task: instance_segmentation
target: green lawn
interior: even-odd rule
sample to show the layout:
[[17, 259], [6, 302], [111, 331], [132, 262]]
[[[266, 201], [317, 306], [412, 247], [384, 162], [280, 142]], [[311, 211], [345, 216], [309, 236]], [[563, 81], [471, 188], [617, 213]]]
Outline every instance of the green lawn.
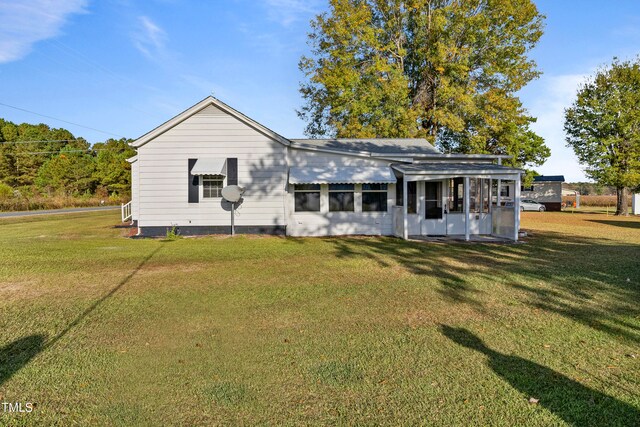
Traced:
[[640, 425], [640, 220], [595, 213], [524, 213], [522, 226], [530, 233], [524, 245], [408, 243], [394, 238], [332, 238], [214, 237], [168, 241], [126, 239], [118, 228], [118, 211], [0, 220], [0, 402], [36, 402], [33, 413], [16, 415], [0, 412], [0, 425], [213, 425], [217, 424], [482, 425]]

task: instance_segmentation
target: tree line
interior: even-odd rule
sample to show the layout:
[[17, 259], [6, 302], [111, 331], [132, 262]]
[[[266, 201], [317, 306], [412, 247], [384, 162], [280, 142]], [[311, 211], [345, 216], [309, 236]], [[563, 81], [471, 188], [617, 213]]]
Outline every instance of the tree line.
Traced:
[[126, 159], [135, 155], [135, 150], [128, 146], [129, 139], [110, 139], [92, 145], [82, 137], [77, 137], [64, 128], [52, 128], [45, 124], [14, 123], [0, 118], [0, 199], [45, 196], [55, 196], [76, 197], [98, 195], [102, 197], [129, 197], [131, 184], [130, 165]]

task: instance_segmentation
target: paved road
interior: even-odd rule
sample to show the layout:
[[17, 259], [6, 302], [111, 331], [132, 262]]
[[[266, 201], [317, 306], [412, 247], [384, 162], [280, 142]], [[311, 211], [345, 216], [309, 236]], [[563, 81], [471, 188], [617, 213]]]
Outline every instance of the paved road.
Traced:
[[19, 217], [40, 215], [57, 214], [73, 213], [84, 212], [99, 211], [108, 210], [113, 210], [120, 209], [120, 206], [102, 206], [98, 207], [73, 208], [46, 210], [22, 211], [18, 212], [0, 212], [0, 218], [7, 217]]

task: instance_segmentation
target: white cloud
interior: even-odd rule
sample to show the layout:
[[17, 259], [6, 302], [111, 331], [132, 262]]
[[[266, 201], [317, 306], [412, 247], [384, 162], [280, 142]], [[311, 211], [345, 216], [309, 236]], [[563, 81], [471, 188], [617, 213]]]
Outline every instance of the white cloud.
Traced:
[[167, 38], [166, 32], [152, 20], [146, 16], [140, 16], [138, 19], [138, 26], [133, 36], [134, 46], [146, 56], [150, 59], [155, 59], [159, 56], [164, 56], [165, 52], [165, 45]]
[[544, 76], [539, 80], [531, 84], [527, 91], [529, 96], [522, 96], [523, 100], [531, 115], [539, 119], [531, 126], [534, 131], [545, 139], [547, 145], [551, 150], [551, 155], [544, 165], [535, 169], [540, 173], [547, 175], [554, 175], [563, 174], [566, 180], [571, 182], [587, 180], [583, 171], [572, 149], [566, 146], [564, 128], [564, 109], [570, 107], [575, 98], [580, 84], [584, 82], [589, 74], [566, 74], [568, 75]]
[[21, 59], [29, 53], [36, 42], [57, 36], [68, 19], [70, 15], [85, 12], [86, 0], [32, 0], [10, 1], [0, 0], [0, 64]]
[[265, 0], [269, 19], [270, 19], [279, 23], [283, 26], [287, 27], [297, 21], [302, 20], [308, 20], [313, 16], [319, 12], [319, 0]]

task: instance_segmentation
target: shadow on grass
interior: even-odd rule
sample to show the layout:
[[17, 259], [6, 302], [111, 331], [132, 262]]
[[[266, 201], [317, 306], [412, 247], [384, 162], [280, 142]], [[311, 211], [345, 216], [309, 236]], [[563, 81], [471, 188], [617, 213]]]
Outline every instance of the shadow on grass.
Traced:
[[631, 221], [609, 220], [588, 220], [591, 222], [603, 224], [612, 226], [621, 227], [627, 228], [640, 229], [640, 221]]
[[534, 398], [539, 400], [538, 404], [550, 411], [570, 425], [583, 426], [616, 426], [633, 425], [640, 420], [640, 409], [581, 384], [547, 367], [517, 356], [504, 354], [487, 347], [481, 339], [466, 329], [441, 325], [441, 331], [447, 338], [460, 345], [482, 353], [488, 358], [488, 366], [515, 389], [524, 394], [526, 398]]
[[366, 257], [384, 267], [394, 264], [413, 274], [428, 276], [438, 283], [437, 291], [452, 304], [466, 304], [481, 313], [485, 308], [485, 300], [490, 299], [493, 285], [498, 281], [501, 286], [512, 289], [511, 297], [526, 305], [561, 315], [622, 339], [640, 342], [640, 322], [635, 321], [640, 315], [640, 262], [640, 244], [630, 243], [551, 232], [537, 232], [524, 244], [472, 244], [409, 242], [393, 238], [325, 238], [335, 249], [337, 258]]
[[86, 309], [79, 315], [60, 332], [48, 341], [46, 335], [39, 334], [27, 336], [16, 340], [8, 344], [0, 349], [0, 386], [18, 371], [28, 364], [36, 355], [52, 346], [61, 339], [97, 308], [131, 280], [142, 268], [163, 246], [159, 246], [152, 251], [126, 276], [115, 286]]
[[43, 350], [46, 337], [45, 335], [37, 334], [20, 338], [0, 348], [0, 385], [10, 379], [16, 372], [29, 363], [31, 359]]

